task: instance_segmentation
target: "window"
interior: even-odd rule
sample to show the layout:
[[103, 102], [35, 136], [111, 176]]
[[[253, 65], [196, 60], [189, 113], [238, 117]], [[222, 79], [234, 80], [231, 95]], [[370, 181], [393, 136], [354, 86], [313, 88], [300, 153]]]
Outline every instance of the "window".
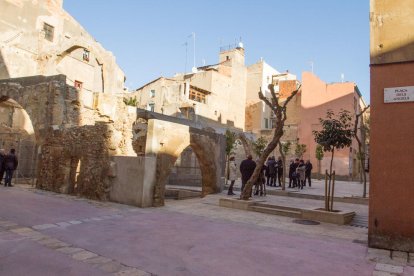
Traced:
[[89, 62], [90, 56], [90, 52], [86, 49], [84, 49], [83, 56], [83, 60]]
[[190, 92], [190, 99], [194, 101], [196, 101], [202, 103], [206, 103], [206, 98], [204, 93], [197, 91], [193, 89], [191, 89]]
[[50, 40], [48, 41], [53, 41], [54, 35], [54, 28], [53, 26], [46, 23], [44, 23], [43, 28], [43, 30], [45, 34], [45, 39]]
[[269, 120], [270, 119], [266, 118], [264, 120], [265, 129], [268, 129], [269, 127]]
[[79, 90], [82, 90], [83, 83], [79, 81], [75, 80], [74, 85], [75, 88]]
[[150, 103], [149, 105], [148, 103], [148, 111], [154, 112], [155, 110], [155, 104], [154, 103]]
[[150, 93], [150, 97], [153, 98], [155, 97], [155, 90], [151, 90]]

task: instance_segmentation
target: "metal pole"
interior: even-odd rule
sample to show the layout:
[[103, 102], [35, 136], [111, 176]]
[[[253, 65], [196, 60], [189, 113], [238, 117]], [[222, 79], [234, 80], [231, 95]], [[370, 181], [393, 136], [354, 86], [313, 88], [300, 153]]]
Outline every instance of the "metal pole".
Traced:
[[191, 33], [193, 34], [193, 66], [195, 69], [196, 65], [196, 54], [195, 50], [196, 52], [195, 48], [196, 50], [195, 46], [196, 48], [195, 43], [196, 43], [195, 40], [195, 36], [196, 36], [195, 32]]
[[[18, 147], [18, 160], [21, 160], [20, 156], [21, 152], [21, 138], [19, 138]], [[17, 182], [19, 175], [19, 169], [16, 168], [16, 174], [14, 182], [14, 183], [16, 186]]]

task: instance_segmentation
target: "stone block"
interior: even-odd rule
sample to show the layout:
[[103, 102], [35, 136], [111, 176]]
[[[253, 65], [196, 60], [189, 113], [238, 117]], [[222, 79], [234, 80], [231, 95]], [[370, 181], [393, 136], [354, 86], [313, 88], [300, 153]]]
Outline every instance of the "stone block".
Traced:
[[32, 227], [32, 228], [37, 230], [41, 230], [57, 227], [57, 225], [55, 224], [41, 224], [43, 225], [37, 225]]
[[408, 259], [408, 254], [407, 252], [397, 251], [392, 251], [391, 257], [393, 261], [397, 264], [399, 264], [403, 266], [407, 265]]
[[60, 223], [55, 223], [60, 227], [66, 227], [72, 225], [70, 223], [66, 222], [58, 222]]
[[53, 249], [57, 249], [69, 246], [69, 244], [59, 241], [60, 242], [50, 243], [45, 244], [46, 247]]
[[55, 243], [59, 243], [60, 241], [56, 239], [47, 237], [47, 238], [40, 240], [37, 242], [43, 245], [51, 244]]
[[66, 254], [71, 255], [78, 252], [83, 251], [83, 249], [82, 248], [70, 247], [63, 247], [56, 250], [56, 251]]
[[366, 258], [367, 260], [375, 262], [388, 263], [388, 264], [392, 263], [391, 254], [392, 253], [388, 250], [373, 248], [368, 248], [368, 250]]
[[402, 266], [398, 266], [387, 264], [381, 263], [377, 263], [375, 267], [376, 272], [377, 271], [386, 272], [395, 275], [400, 275], [402, 274], [404, 270]]
[[89, 251], [84, 250], [79, 252], [78, 252], [72, 255], [72, 258], [76, 260], [81, 260], [81, 261], [92, 258], [97, 257], [98, 255]]
[[355, 215], [355, 212], [349, 211], [329, 212], [322, 209], [317, 209], [313, 210], [307, 209], [302, 209], [302, 218], [305, 219], [313, 220], [341, 225], [349, 224], [352, 220]]
[[105, 272], [110, 273], [115, 273], [129, 269], [127, 267], [117, 262], [113, 261], [110, 262], [106, 263], [100, 266], [99, 265], [99, 269]]
[[26, 236], [30, 234], [28, 233], [35, 232], [30, 228], [24, 227], [22, 228], [16, 228], [11, 230], [11, 232], [12, 232], [22, 235]]
[[382, 271], [375, 271], [371, 274], [374, 276], [395, 276], [395, 274], [392, 274], [388, 272]]
[[254, 204], [254, 202], [252, 201], [248, 201], [236, 199], [226, 198], [220, 198], [219, 201], [219, 206], [224, 207], [238, 209], [244, 210], [248, 210], [250, 206]]
[[414, 267], [414, 253], [409, 253], [408, 261], [408, 265]]
[[85, 262], [91, 264], [104, 264], [112, 261], [111, 260], [111, 259], [105, 257], [99, 256], [98, 257], [90, 258], [91, 259], [86, 259]]
[[151, 276], [151, 274], [147, 272], [141, 270], [135, 269], [137, 268], [134, 268], [130, 269], [118, 272], [119, 273], [115, 273], [116, 276]]

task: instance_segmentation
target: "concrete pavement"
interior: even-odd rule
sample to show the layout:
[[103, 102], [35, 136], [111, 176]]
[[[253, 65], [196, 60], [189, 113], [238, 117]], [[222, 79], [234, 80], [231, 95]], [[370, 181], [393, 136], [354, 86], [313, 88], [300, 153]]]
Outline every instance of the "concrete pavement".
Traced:
[[[0, 275], [6, 275], [169, 275], [373, 275], [377, 263], [367, 260], [366, 229], [361, 228], [323, 224], [313, 226], [294, 224], [290, 218], [223, 208], [219, 207], [217, 202], [220, 195], [182, 201], [167, 201], [166, 207], [142, 209], [114, 203], [91, 201], [74, 197], [29, 189], [25, 187], [6, 188], [0, 187], [0, 194]], [[404, 267], [405, 276], [414, 271], [409, 267]]]

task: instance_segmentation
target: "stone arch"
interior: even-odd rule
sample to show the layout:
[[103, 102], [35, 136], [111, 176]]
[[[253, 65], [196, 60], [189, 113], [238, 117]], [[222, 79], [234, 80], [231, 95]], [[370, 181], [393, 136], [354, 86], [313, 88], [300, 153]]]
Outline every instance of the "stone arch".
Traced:
[[243, 132], [241, 132], [237, 134], [237, 140], [238, 138], [241, 142], [243, 146], [246, 156], [252, 154], [252, 145], [250, 140], [248, 139], [247, 138]]
[[103, 62], [103, 58], [99, 52], [99, 50], [95, 47], [84, 42], [84, 41], [78, 39], [72, 42], [63, 44], [57, 51], [56, 57], [55, 61], [57, 66], [60, 62], [61, 60], [72, 52], [76, 50], [81, 48], [86, 49], [95, 55], [96, 58], [98, 62], [102, 64]]
[[[88, 45], [79, 40], [74, 44], [68, 44], [63, 46], [57, 53], [54, 60], [54, 65], [57, 69], [61, 65], [67, 56], [79, 49], [83, 49], [88, 50], [92, 55], [93, 53], [93, 58], [91, 57], [88, 63], [90, 64], [94, 63], [94, 67], [95, 69], [93, 74], [95, 79], [93, 80], [94, 90], [99, 91], [105, 92], [105, 88], [108, 86], [106, 82], [109, 78], [107, 70], [107, 64], [103, 61], [105, 60], [98, 48]], [[100, 87], [98, 88], [94, 86]]]
[[[217, 134], [193, 128], [189, 128], [189, 141], [185, 139], [175, 147], [175, 150], [170, 152], [166, 151], [161, 151], [156, 154], [156, 178], [153, 197], [153, 206], [164, 206], [164, 196], [167, 179], [171, 172], [175, 162], [182, 152], [189, 146], [195, 154], [199, 163], [202, 177], [202, 197], [212, 193], [218, 192], [222, 189], [221, 184], [221, 177], [224, 173], [223, 168], [220, 164], [224, 164], [224, 136]], [[165, 148], [171, 145], [165, 144]], [[173, 141], [168, 142], [173, 143]]]
[[2, 85], [0, 87], [0, 102], [11, 102], [15, 103], [18, 107], [22, 108], [27, 114], [30, 120], [34, 130], [35, 138], [38, 144], [41, 144], [45, 141], [46, 135], [44, 127], [45, 125], [46, 117], [39, 113], [39, 109], [44, 108], [45, 113], [51, 113], [51, 108], [44, 103], [40, 103], [37, 99], [36, 93], [32, 94], [26, 94], [20, 85], [13, 83], [14, 84]]

